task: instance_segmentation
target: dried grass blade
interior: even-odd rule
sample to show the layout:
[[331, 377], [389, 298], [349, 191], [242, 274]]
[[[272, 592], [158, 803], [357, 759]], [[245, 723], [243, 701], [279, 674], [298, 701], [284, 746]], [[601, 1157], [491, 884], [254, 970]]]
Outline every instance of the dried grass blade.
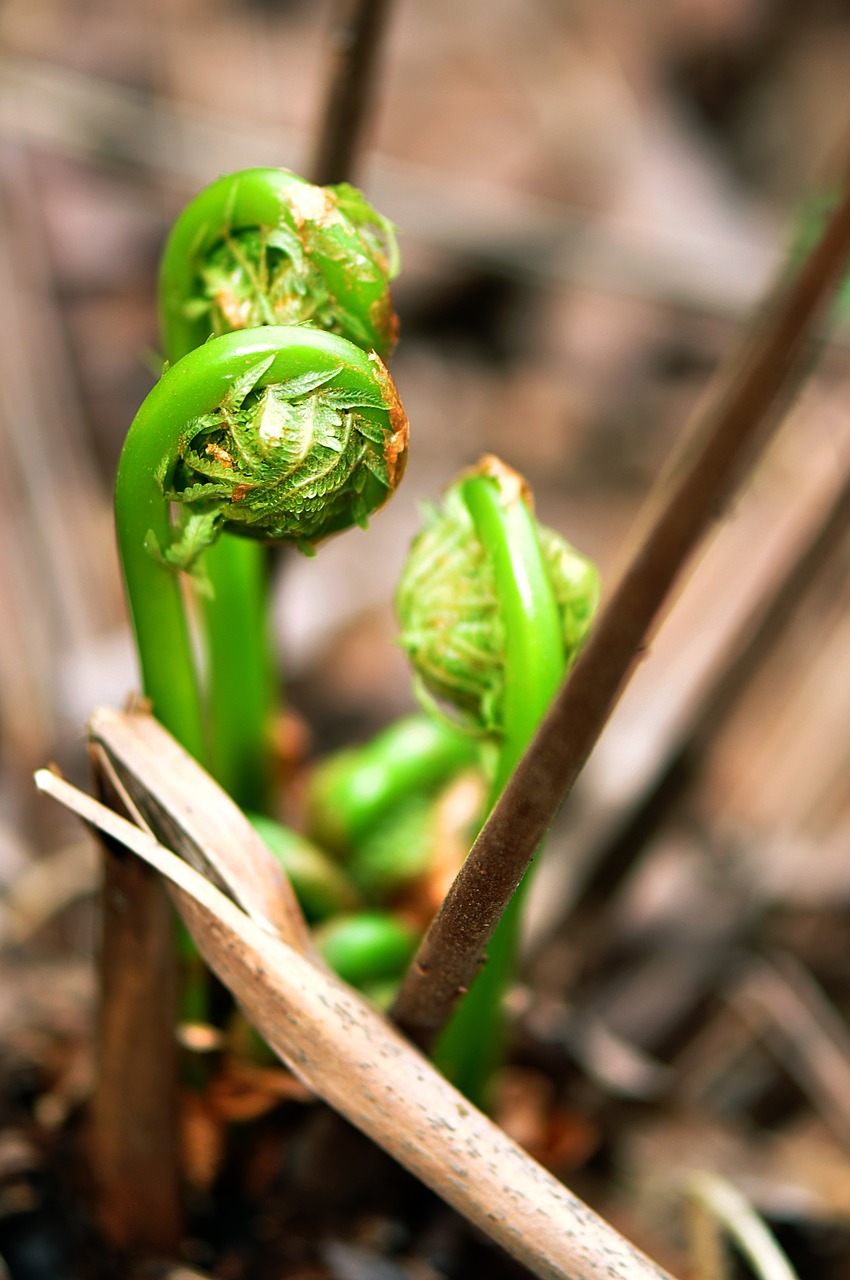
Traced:
[[135, 708], [124, 713], [100, 708], [89, 720], [90, 741], [106, 754], [109, 764], [152, 833], [168, 847], [176, 849], [185, 860], [223, 889], [254, 919], [266, 919], [290, 945], [303, 952], [314, 951], [304, 918], [288, 879], [244, 814], [210, 777], [146, 710]]
[[587, 1280], [665, 1280], [668, 1274], [637, 1250], [465, 1100], [385, 1019], [350, 988], [257, 924], [197, 872], [146, 833], [44, 769], [37, 776], [38, 787], [77, 813], [84, 821], [126, 845], [170, 881], [177, 905], [206, 961], [233, 992], [252, 1023], [300, 1079], [538, 1276], [559, 1280], [580, 1276]]

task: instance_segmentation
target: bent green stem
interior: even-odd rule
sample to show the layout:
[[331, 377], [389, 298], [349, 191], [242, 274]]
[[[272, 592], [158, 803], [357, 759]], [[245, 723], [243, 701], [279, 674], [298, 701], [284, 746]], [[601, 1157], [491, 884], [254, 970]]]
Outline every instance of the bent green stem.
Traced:
[[200, 763], [209, 763], [200, 690], [184, 604], [182, 585], [176, 573], [151, 548], [167, 546], [171, 534], [168, 505], [158, 478], [164, 457], [173, 457], [178, 426], [166, 413], [171, 407], [160, 394], [150, 408], [151, 397], [165, 384], [162, 380], [144, 403], [129, 432], [120, 460], [115, 492], [116, 530], [131, 621], [135, 636], [143, 691], [155, 716]]
[[[480, 473], [464, 481], [461, 491], [479, 538], [493, 558], [499, 604], [504, 630], [504, 687], [502, 709], [504, 730], [487, 810], [493, 806], [532, 737], [562, 679], [567, 662], [558, 607], [534, 519], [517, 478], [513, 494], [504, 490], [512, 481]], [[528, 879], [514, 896], [491, 941], [487, 963], [444, 1032], [438, 1045], [437, 1061], [446, 1074], [473, 1101], [480, 1100], [493, 1071], [503, 1055], [505, 1032], [501, 1003], [515, 970], [521, 903]]]

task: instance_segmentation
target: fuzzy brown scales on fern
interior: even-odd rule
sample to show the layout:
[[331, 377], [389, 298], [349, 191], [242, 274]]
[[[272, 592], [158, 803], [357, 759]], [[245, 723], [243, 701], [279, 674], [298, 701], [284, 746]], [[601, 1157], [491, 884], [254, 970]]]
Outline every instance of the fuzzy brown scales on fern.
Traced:
[[[294, 542], [309, 553], [314, 543], [355, 523], [363, 527], [399, 481], [406, 444], [406, 420], [402, 426], [382, 392], [330, 385], [342, 370], [341, 366], [261, 387], [257, 385], [272, 362], [267, 359], [252, 367], [233, 387], [219, 407], [187, 424], [167, 495], [179, 510], [174, 538], [164, 558], [176, 568], [188, 569], [222, 529], [265, 540]], [[389, 426], [381, 423], [389, 410]]]

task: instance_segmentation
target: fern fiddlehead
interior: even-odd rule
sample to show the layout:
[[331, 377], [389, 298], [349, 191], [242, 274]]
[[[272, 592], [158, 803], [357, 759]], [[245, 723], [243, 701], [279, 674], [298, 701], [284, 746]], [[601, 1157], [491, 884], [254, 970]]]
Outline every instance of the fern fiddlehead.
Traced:
[[[394, 346], [397, 324], [388, 286], [398, 269], [398, 252], [393, 228], [355, 189], [345, 184], [329, 188], [316, 187], [285, 169], [256, 168], [225, 176], [202, 191], [182, 212], [173, 228], [162, 257], [159, 281], [160, 328], [167, 358], [174, 362], [214, 335], [273, 324], [310, 324], [337, 334], [385, 358]], [[267, 557], [248, 540], [224, 536], [208, 548], [203, 561], [206, 589], [199, 602], [204, 613], [211, 769], [226, 789], [247, 808], [263, 808], [267, 799], [270, 725], [277, 696], [266, 606]], [[216, 479], [214, 454], [198, 458], [207, 481]], [[246, 680], [243, 661], [253, 653], [254, 672]]]
[[392, 225], [368, 204], [360, 192], [347, 184], [320, 188], [284, 169], [256, 168], [223, 177], [200, 193], [178, 217], [164, 251], [160, 272], [160, 322], [168, 359], [176, 359], [215, 334], [272, 324], [309, 324], [344, 337], [366, 350], [375, 350], [385, 359], [395, 345], [397, 324], [388, 286], [398, 271], [398, 250]]
[[[401, 642], [413, 664], [421, 700], [433, 709], [443, 707], [470, 729], [497, 743], [496, 763], [491, 782], [489, 808], [495, 802], [534, 733], [590, 625], [600, 590], [595, 566], [552, 531], [538, 524], [532, 513], [530, 491], [520, 476], [495, 458], [485, 457], [477, 468], [448, 489], [442, 509], [433, 511], [426, 528], [413, 543], [397, 592], [396, 605], [401, 627]], [[492, 1070], [500, 1058], [504, 1034], [499, 1004], [514, 971], [521, 893], [516, 893], [491, 942], [488, 962], [443, 1035], [437, 1054], [444, 1068], [471, 1098], [480, 1099]]]
[[288, 540], [307, 547], [353, 524], [363, 524], [393, 491], [403, 472], [407, 445], [407, 422], [393, 383], [379, 358], [338, 337], [305, 327], [270, 327], [223, 335], [188, 353], [163, 376], [142, 405], [124, 444], [116, 485], [116, 521], [120, 551], [142, 669], [144, 690], [160, 720], [200, 759], [207, 758], [200, 698], [177, 570], [193, 568], [221, 532], [235, 532], [260, 540]]

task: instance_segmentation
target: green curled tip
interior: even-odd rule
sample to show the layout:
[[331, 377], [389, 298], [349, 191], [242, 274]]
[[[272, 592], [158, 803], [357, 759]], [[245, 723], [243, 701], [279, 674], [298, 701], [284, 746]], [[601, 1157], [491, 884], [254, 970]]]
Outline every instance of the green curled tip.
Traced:
[[[400, 641], [414, 668], [420, 700], [431, 710], [445, 708], [470, 730], [499, 738], [504, 730], [504, 708], [506, 629], [493, 552], [481, 541], [464, 492], [471, 478], [487, 477], [496, 487], [500, 504], [508, 512], [512, 503], [531, 504], [529, 488], [521, 476], [499, 460], [488, 456], [448, 488], [441, 508], [430, 508], [424, 529], [413, 542], [397, 591], [396, 610], [400, 625]], [[589, 628], [600, 595], [597, 568], [553, 530], [534, 522], [556, 606], [566, 665], [572, 663]]]
[[255, 538], [291, 540], [304, 548], [366, 519], [386, 501], [403, 475], [408, 435], [407, 421], [392, 380], [376, 353], [367, 353], [342, 338], [309, 328], [272, 326], [215, 337], [174, 364], [150, 392], [133, 421], [122, 451], [115, 489], [116, 531], [141, 664], [144, 691], [158, 716], [198, 759], [204, 758], [197, 682], [176, 570], [189, 569], [222, 531], [235, 531]]
[[178, 217], [165, 247], [160, 270], [160, 324], [167, 357], [173, 362], [204, 341], [210, 332], [217, 334], [269, 324], [286, 325], [308, 323], [337, 334], [386, 358], [396, 343], [397, 321], [388, 286], [400, 267], [393, 225], [373, 208], [358, 190], [348, 185], [317, 187], [285, 169], [255, 168], [225, 176], [202, 191]]
[[291, 541], [306, 549], [332, 534], [368, 520], [394, 490], [403, 473], [408, 439], [407, 421], [392, 380], [375, 352], [367, 354], [344, 339], [309, 328], [273, 326], [214, 338], [173, 365], [145, 400], [129, 433], [119, 469], [117, 496], [120, 535], [125, 492], [134, 485], [157, 488], [160, 503], [175, 503], [180, 516], [163, 541], [161, 524], [153, 525], [147, 548], [175, 567], [187, 569], [223, 529], [261, 540]]

